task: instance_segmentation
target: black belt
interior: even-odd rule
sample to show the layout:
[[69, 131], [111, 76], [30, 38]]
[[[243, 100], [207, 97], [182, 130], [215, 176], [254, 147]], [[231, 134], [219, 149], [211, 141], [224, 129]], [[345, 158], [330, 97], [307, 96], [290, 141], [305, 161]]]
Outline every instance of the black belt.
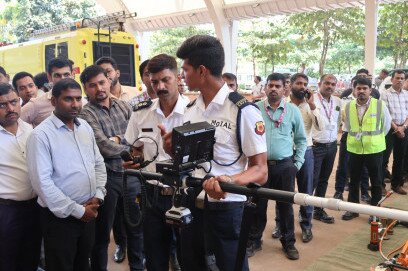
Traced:
[[37, 200], [37, 197], [34, 198], [29, 200], [23, 201], [17, 201], [9, 199], [4, 199], [0, 198], [0, 205], [18, 206], [25, 206], [34, 204]]
[[245, 203], [244, 201], [236, 202], [237, 201], [226, 202], [228, 201], [212, 202], [209, 201], [205, 203], [205, 209], [210, 210], [229, 210], [243, 207]]
[[285, 158], [284, 158], [280, 160], [268, 160], [267, 163], [269, 166], [274, 166], [276, 165], [285, 163], [289, 161], [293, 161], [292, 157], [287, 157]]
[[325, 143], [313, 142], [314, 147], [315, 146], [328, 147], [329, 147], [334, 144], [337, 144], [337, 141], [332, 141], [334, 142]]

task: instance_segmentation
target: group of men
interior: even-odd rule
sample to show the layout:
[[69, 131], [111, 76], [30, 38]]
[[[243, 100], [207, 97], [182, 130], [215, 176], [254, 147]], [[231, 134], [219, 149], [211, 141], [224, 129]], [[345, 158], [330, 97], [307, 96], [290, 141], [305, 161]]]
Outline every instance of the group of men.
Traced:
[[[399, 172], [397, 159], [402, 163], [401, 150], [405, 149], [408, 118], [408, 93], [401, 88], [404, 77], [398, 70], [392, 75], [395, 85], [381, 95], [380, 101], [370, 97], [372, 82], [361, 76], [353, 81], [352, 98], [344, 107], [340, 98], [333, 96], [337, 78], [328, 73], [320, 78], [319, 91], [314, 93], [308, 89], [308, 76], [298, 73], [290, 76], [272, 72], [267, 78], [265, 86], [257, 91], [267, 96], [253, 105], [233, 90], [223, 75], [224, 51], [220, 41], [211, 36], [196, 35], [183, 42], [175, 55], [183, 61], [179, 75], [175, 57], [160, 54], [143, 63], [139, 71], [147, 88], [146, 92], [133, 98], [119, 81], [120, 72], [114, 59], [103, 56], [79, 75], [87, 99], [83, 98], [81, 87], [74, 79], [71, 60], [55, 59], [48, 64], [47, 76], [52, 90], [40, 96], [32, 75], [23, 72], [15, 75], [11, 86], [5, 70], [0, 68], [0, 78], [7, 82], [0, 84], [0, 148], [3, 154], [0, 161], [0, 270], [36, 270], [40, 257], [40, 245], [43, 238], [46, 270], [107, 270], [109, 241], [112, 227], [117, 228], [116, 242], [127, 249], [130, 270], [168, 270], [177, 249], [179, 264], [172, 265], [172, 269], [191, 270], [233, 270], [237, 259], [241, 224], [246, 196], [223, 192], [219, 183], [226, 182], [244, 186], [255, 182], [265, 187], [294, 192], [296, 179], [299, 192], [325, 197], [337, 150], [337, 137], [341, 121], [347, 135], [346, 151], [349, 155], [350, 184], [348, 201], [359, 202], [361, 171], [365, 166], [371, 181], [371, 205], [376, 205], [382, 196], [383, 168], [379, 166], [394, 146], [392, 190], [403, 195], [402, 168]], [[155, 163], [172, 157], [172, 129], [186, 122], [226, 123], [215, 128], [214, 160], [193, 172], [196, 177], [212, 176], [203, 183], [202, 189], [185, 190], [184, 202], [194, 215], [193, 223], [176, 231], [164, 221], [165, 212], [173, 206], [174, 189], [156, 180], [150, 180], [143, 184], [148, 204], [144, 208], [144, 220], [141, 227], [131, 227], [123, 221], [123, 204], [129, 204], [131, 220], [139, 213], [137, 201], [141, 180], [130, 179], [126, 198], [122, 186], [124, 168], [139, 169], [141, 164], [121, 159], [123, 152], [142, 157], [149, 171], [155, 171]], [[280, 239], [284, 255], [293, 260], [300, 258], [295, 245], [293, 204], [276, 202], [276, 228], [272, 236]], [[256, 217], [252, 222], [242, 270], [249, 270], [247, 256], [251, 256], [262, 247], [262, 235], [266, 225], [267, 201], [260, 199], [256, 207]], [[311, 217], [326, 223], [335, 222], [322, 208], [300, 207], [300, 222], [303, 243], [313, 240]], [[189, 89], [199, 90], [199, 97], [191, 102], [179, 92], [182, 78]], [[343, 219], [352, 219], [359, 214], [345, 212]]]

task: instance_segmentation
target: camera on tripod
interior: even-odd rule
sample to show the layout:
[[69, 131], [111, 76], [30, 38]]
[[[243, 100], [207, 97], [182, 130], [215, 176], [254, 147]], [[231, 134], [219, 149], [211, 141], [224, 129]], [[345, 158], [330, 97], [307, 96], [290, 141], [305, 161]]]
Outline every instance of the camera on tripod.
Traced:
[[172, 145], [173, 159], [156, 163], [156, 172], [163, 174], [162, 183], [175, 187], [175, 193], [173, 196], [173, 205], [171, 209], [166, 212], [166, 223], [176, 226], [184, 226], [190, 224], [193, 218], [189, 209], [181, 206], [181, 199], [182, 197], [180, 189], [183, 185], [183, 179], [190, 176], [191, 172], [201, 164], [213, 160], [213, 148], [215, 141], [215, 127], [207, 122], [201, 122], [197, 123], [188, 123], [173, 129], [172, 138]]

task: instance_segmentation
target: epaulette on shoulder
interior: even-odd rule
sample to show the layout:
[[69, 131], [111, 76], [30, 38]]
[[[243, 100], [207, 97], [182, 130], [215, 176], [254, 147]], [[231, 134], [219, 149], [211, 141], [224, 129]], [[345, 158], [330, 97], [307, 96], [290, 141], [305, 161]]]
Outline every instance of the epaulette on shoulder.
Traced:
[[137, 111], [148, 108], [153, 104], [152, 100], [146, 100], [148, 101], [144, 101], [137, 104], [133, 106], [133, 110], [134, 112]]
[[233, 103], [240, 109], [242, 109], [248, 105], [252, 105], [256, 107], [257, 107], [257, 105], [251, 102], [250, 102], [243, 96], [237, 92], [230, 92], [228, 96], [229, 100]]
[[185, 106], [188, 108], [192, 107], [196, 102], [197, 99], [195, 99], [188, 104]]

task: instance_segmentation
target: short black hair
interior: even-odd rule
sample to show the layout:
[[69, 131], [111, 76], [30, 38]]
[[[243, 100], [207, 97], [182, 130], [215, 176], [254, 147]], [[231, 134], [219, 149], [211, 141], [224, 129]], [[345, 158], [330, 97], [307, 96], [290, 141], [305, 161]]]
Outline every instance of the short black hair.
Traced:
[[383, 73], [388, 76], [389, 72], [387, 69], [383, 69], [382, 68], [381, 73]]
[[7, 74], [5, 70], [1, 65], [0, 67], [0, 73], [4, 75], [5, 76], [7, 76]]
[[391, 75], [391, 78], [394, 78], [395, 74], [404, 74], [404, 78], [406, 78], [406, 75], [404, 71], [399, 69], [395, 70], [394, 70]]
[[148, 64], [148, 62], [151, 60], [149, 59], [148, 59], [144, 61], [139, 65], [139, 72], [141, 79], [143, 76], [143, 72], [145, 68]]
[[41, 72], [43, 73], [38, 73], [38, 74], [34, 76], [34, 82], [38, 88], [42, 88], [44, 85], [44, 84], [49, 82], [48, 80], [47, 73], [45, 72]]
[[61, 80], [60, 80], [53, 86], [52, 91], [52, 96], [56, 97], [57, 98], [60, 96], [62, 91], [66, 91], [68, 89], [77, 89], [81, 90], [81, 86], [75, 80], [71, 78], [65, 78]]
[[12, 82], [14, 89], [18, 90], [17, 89], [17, 87], [16, 82], [21, 79], [25, 77], [29, 77], [33, 79], [34, 82], [33, 75], [27, 72], [23, 71], [21, 72], [20, 72], [14, 75], [13, 80], [12, 78]]
[[13, 86], [8, 83], [0, 83], [0, 96], [3, 96], [8, 94], [13, 91], [14, 92], [18, 95], [18, 93], [13, 87]]
[[280, 73], [273, 73], [269, 75], [268, 74], [267, 81], [268, 82], [273, 80], [274, 81], [278, 81], [280, 80], [283, 84], [283, 86], [285, 86], [285, 82], [286, 80], [284, 75]]
[[367, 85], [371, 90], [372, 83], [370, 79], [363, 77], [359, 76], [354, 80], [353, 84], [353, 88], [354, 88], [358, 85], [357, 84], [363, 85]]
[[223, 47], [220, 41], [216, 38], [212, 36], [206, 35], [196, 35], [186, 39], [178, 49], [176, 54], [179, 59], [188, 60], [188, 63], [196, 69], [201, 65], [207, 68], [212, 75], [217, 77], [221, 77], [222, 71], [225, 64], [225, 56]]
[[291, 78], [291, 74], [289, 73], [283, 73], [283, 74], [285, 78], [286, 79], [290, 79]]
[[309, 80], [308, 76], [303, 73], [297, 73], [293, 74], [290, 78], [291, 84], [292, 84], [299, 78], [304, 78], [308, 83], [309, 81]]
[[320, 81], [318, 82], [323, 82], [323, 81], [326, 77], [330, 77], [335, 79], [337, 82], [337, 79], [335, 75], [331, 74], [324, 74], [320, 77]]
[[237, 82], [237, 76], [236, 78], [235, 74], [231, 73], [224, 73], [223, 75], [222, 73], [222, 78], [225, 78], [231, 80], [235, 80], [233, 81]]
[[55, 58], [50, 60], [47, 66], [47, 70], [48, 74], [51, 74], [54, 67], [55, 68], [60, 68], [69, 67], [71, 72], [73, 68], [72, 67], [74, 63], [73, 61], [68, 59], [62, 58]]
[[367, 69], [363, 68], [358, 70], [357, 69], [356, 75], [361, 73], [365, 73], [365, 74], [369, 75], [369, 71]]
[[149, 73], [157, 73], [166, 69], [168, 69], [172, 71], [176, 74], [177, 74], [177, 63], [175, 58], [169, 55], [165, 54], [161, 54], [154, 56], [148, 63], [147, 68]]
[[98, 59], [95, 63], [95, 65], [99, 65], [107, 63], [112, 65], [112, 67], [116, 70], [118, 70], [118, 66], [116, 61], [114, 61], [116, 60], [110, 57], [102, 57]]
[[261, 82], [262, 80], [261, 76], [255, 76], [258, 80], [259, 81]]
[[80, 80], [83, 85], [86, 83], [91, 79], [99, 75], [100, 74], [104, 74], [106, 77], [106, 73], [105, 71], [102, 67], [95, 65], [91, 65], [84, 69], [80, 76]]

